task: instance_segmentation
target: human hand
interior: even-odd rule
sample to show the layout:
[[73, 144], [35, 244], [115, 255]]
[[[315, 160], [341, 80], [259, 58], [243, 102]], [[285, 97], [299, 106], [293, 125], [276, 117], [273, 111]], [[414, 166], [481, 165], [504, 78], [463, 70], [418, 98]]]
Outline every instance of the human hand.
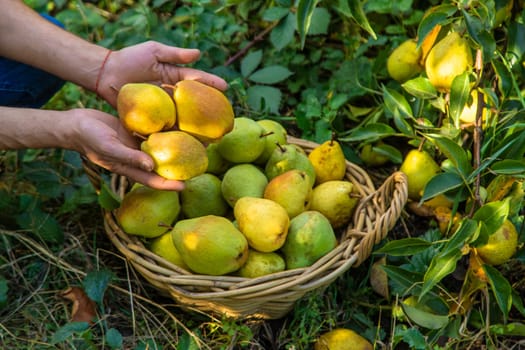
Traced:
[[221, 90], [227, 89], [227, 84], [221, 77], [199, 70], [179, 65], [195, 62], [200, 56], [200, 51], [196, 49], [186, 49], [166, 45], [153, 41], [143, 43], [121, 49], [110, 54], [100, 74], [97, 93], [115, 108], [118, 91], [124, 84], [134, 82], [159, 84], [174, 84], [181, 80], [196, 80]]
[[150, 156], [139, 150], [140, 140], [133, 136], [125, 129], [117, 118], [109, 114], [93, 109], [74, 109], [69, 112], [74, 113], [73, 119], [77, 122], [77, 130], [73, 148], [85, 156], [95, 164], [110, 171], [127, 177], [133, 180], [153, 188], [179, 191], [184, 188], [184, 183], [180, 181], [168, 180], [152, 172], [154, 162]]

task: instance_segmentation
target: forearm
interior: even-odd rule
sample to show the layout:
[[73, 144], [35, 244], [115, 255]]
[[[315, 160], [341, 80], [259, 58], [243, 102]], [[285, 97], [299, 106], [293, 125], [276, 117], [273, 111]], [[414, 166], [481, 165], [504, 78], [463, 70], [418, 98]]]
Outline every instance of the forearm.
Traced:
[[5, 57], [34, 66], [57, 76], [65, 80], [69, 81], [94, 91], [98, 73], [108, 49], [106, 49], [84, 40], [68, 32], [46, 20], [19, 0], [0, 0], [0, 8], [4, 9], [0, 20], [0, 32], [5, 34], [0, 35], [0, 56]]
[[63, 148], [74, 149], [75, 133], [78, 130], [74, 111], [57, 111], [38, 109], [0, 107], [0, 149], [48, 148]]

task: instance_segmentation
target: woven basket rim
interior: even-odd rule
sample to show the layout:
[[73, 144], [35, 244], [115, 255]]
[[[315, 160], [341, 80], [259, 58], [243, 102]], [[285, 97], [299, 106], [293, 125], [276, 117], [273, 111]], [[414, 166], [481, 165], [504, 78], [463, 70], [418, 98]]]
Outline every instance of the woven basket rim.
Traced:
[[[229, 275], [217, 276], [194, 274], [175, 265], [149, 251], [140, 237], [126, 234], [119, 226], [116, 220], [114, 211], [103, 210], [104, 228], [107, 235], [117, 249], [139, 272], [142, 276], [161, 291], [169, 295], [184, 306], [214, 313], [226, 314], [236, 317], [245, 317], [280, 318], [293, 307], [294, 302], [308, 292], [329, 284], [353, 266], [358, 266], [369, 257], [375, 244], [382, 240], [398, 219], [407, 200], [406, 177], [402, 172], [394, 172], [377, 190], [365, 170], [348, 160], [345, 179], [352, 182], [361, 196], [352, 221], [340, 232], [339, 243], [336, 248], [308, 267], [284, 271], [254, 278], [247, 278]], [[122, 199], [131, 184], [126, 177], [111, 173], [110, 189]], [[100, 191], [101, 181], [100, 172], [93, 164], [84, 159], [84, 165], [87, 174], [96, 189]], [[319, 144], [313, 142], [288, 136], [288, 142], [300, 146], [308, 153]]]

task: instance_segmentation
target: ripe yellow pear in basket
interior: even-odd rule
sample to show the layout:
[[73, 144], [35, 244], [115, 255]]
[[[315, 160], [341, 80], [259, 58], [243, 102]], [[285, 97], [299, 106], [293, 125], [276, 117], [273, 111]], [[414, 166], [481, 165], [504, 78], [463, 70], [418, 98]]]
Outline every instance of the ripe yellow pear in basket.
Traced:
[[227, 203], [233, 208], [239, 198], [246, 197], [255, 197], [262, 198], [266, 187], [268, 183], [268, 180], [262, 170], [254, 164], [248, 163], [243, 164], [237, 164], [228, 169], [222, 178], [221, 187], [222, 194]]
[[263, 119], [256, 122], [263, 127], [264, 131], [265, 147], [263, 151], [259, 157], [253, 162], [260, 165], [265, 164], [278, 144], [282, 145], [287, 143], [287, 132], [285, 128], [278, 122], [274, 120], [268, 119]]
[[287, 212], [280, 204], [268, 199], [252, 197], [242, 197], [236, 203], [234, 209], [234, 216], [240, 231], [246, 236], [250, 247], [261, 252], [270, 252], [278, 250], [284, 243], [287, 236], [290, 220]]
[[335, 248], [337, 244], [337, 240], [333, 228], [328, 220], [324, 215], [317, 211], [309, 210], [298, 215], [291, 220], [288, 235], [285, 243], [281, 249], [285, 260], [287, 269], [306, 267], [311, 265], [320, 258]]
[[406, 155], [400, 167], [400, 171], [406, 174], [408, 183], [407, 182], [408, 197], [413, 200], [418, 201], [422, 195], [426, 185], [434, 175], [435, 175], [442, 170], [437, 163], [428, 152], [424, 150], [412, 149]]
[[304, 171], [293, 169], [275, 177], [269, 181], [264, 191], [264, 198], [272, 200], [278, 203], [285, 208], [290, 218], [292, 218], [308, 209], [310, 205], [310, 201], [312, 189], [308, 175]]
[[316, 175], [315, 169], [304, 150], [296, 144], [286, 144], [277, 146], [273, 151], [265, 166], [264, 172], [269, 180], [292, 169], [296, 169], [304, 171], [309, 176], [312, 188], [315, 183]]
[[238, 276], [249, 278], [254, 278], [278, 272], [285, 270], [285, 262], [282, 256], [276, 252], [260, 252], [253, 249], [249, 249], [248, 258], [246, 262], [237, 272]]
[[208, 215], [196, 218], [179, 220], [175, 225], [171, 233], [175, 246], [180, 253], [184, 261], [194, 273], [209, 275], [223, 275], [236, 271], [245, 263], [248, 256], [248, 243], [245, 237], [235, 226], [231, 221], [224, 217], [212, 215]]
[[425, 61], [425, 71], [430, 82], [438, 91], [445, 92], [449, 92], [452, 84], [455, 77], [462, 74], [466, 71], [471, 68], [473, 60], [471, 50], [469, 46], [468, 41], [457, 32], [451, 32], [437, 43], [434, 46], [430, 51]]
[[145, 140], [141, 144], [141, 150], [151, 156], [154, 161], [154, 171], [161, 176], [167, 179], [174, 180], [186, 180], [206, 172], [208, 161], [206, 149], [201, 142], [191, 135], [181, 131], [166, 131], [152, 134]]
[[412, 39], [408, 39], [395, 48], [388, 57], [387, 62], [387, 70], [390, 76], [395, 80], [402, 83], [414, 77], [418, 74], [423, 71], [424, 67], [419, 64], [422, 53], [421, 49], [417, 47], [417, 42]]
[[152, 240], [149, 245], [149, 250], [155, 254], [176, 265], [186, 270], [189, 270], [189, 268], [184, 262], [179, 252], [176, 248], [174, 244], [171, 232], [168, 231], [160, 236]]
[[174, 102], [167, 92], [160, 87], [149, 83], [129, 83], [122, 86], [118, 93], [117, 100], [117, 109], [120, 120], [123, 125], [128, 131], [137, 133], [146, 136], [159, 131], [171, 129], [175, 125], [176, 119], [176, 112]]
[[181, 211], [185, 218], [193, 218], [201, 216], [210, 215], [225, 216], [229, 209], [229, 205], [222, 196], [221, 185], [221, 180], [215, 175], [209, 173], [205, 173], [189, 179], [185, 183], [185, 187], [180, 193]]
[[373, 350], [374, 348], [370, 342], [353, 330], [346, 328], [337, 328], [330, 331], [323, 333], [314, 344], [314, 350]]
[[321, 212], [330, 222], [334, 228], [339, 228], [348, 224], [354, 214], [355, 208], [360, 200], [360, 196], [352, 182], [343, 180], [332, 180], [320, 184], [313, 188], [311, 197], [310, 210], [315, 210]]
[[162, 86], [173, 89], [173, 98], [177, 112], [177, 123], [178, 129], [187, 132], [203, 142], [215, 142], [221, 139], [223, 135], [231, 131], [233, 127], [234, 112], [231, 104], [225, 95], [219, 90], [203, 83], [192, 80], [184, 80], [177, 82], [174, 86], [166, 84]]
[[346, 160], [342, 149], [339, 143], [335, 140], [328, 140], [316, 147], [309, 153], [308, 157], [314, 168], [316, 175], [315, 183], [318, 184], [332, 180], [341, 180], [344, 178], [346, 171]]
[[234, 121], [233, 130], [226, 134], [218, 143], [218, 151], [225, 159], [233, 163], [249, 163], [253, 162], [261, 155], [265, 148], [265, 143], [264, 130], [262, 126], [254, 120], [246, 117], [237, 117]]
[[115, 216], [118, 223], [125, 232], [131, 235], [137, 235], [149, 238], [157, 237], [167, 232], [180, 213], [179, 193], [175, 191], [166, 191], [154, 189], [140, 184], [135, 184], [130, 191], [125, 194], [121, 202], [120, 207], [115, 210]]

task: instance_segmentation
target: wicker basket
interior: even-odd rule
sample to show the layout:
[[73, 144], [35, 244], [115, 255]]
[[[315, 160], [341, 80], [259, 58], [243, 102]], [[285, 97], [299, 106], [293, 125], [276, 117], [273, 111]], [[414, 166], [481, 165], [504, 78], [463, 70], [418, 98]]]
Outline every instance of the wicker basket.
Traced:
[[[256, 278], [245, 278], [234, 276], [219, 276], [197, 275], [182, 269], [149, 251], [139, 237], [126, 234], [117, 224], [113, 211], [103, 211], [106, 234], [114, 245], [144, 278], [164, 294], [171, 296], [182, 307], [218, 315], [240, 318], [278, 319], [286, 315], [293, 307], [295, 302], [310, 291], [328, 285], [353, 266], [357, 266], [369, 257], [375, 244], [381, 241], [397, 221], [407, 201], [407, 178], [402, 172], [396, 172], [389, 176], [377, 191], [366, 171], [347, 161], [346, 179], [352, 182], [360, 192], [361, 198], [350, 225], [340, 232], [339, 244], [336, 248], [309, 267], [283, 271]], [[122, 198], [131, 185], [125, 177], [112, 174], [111, 189]], [[99, 169], [88, 161], [84, 161], [84, 167], [89, 178], [98, 191], [101, 187], [101, 180]], [[308, 154], [318, 144], [289, 136], [288, 142], [301, 146]]]

